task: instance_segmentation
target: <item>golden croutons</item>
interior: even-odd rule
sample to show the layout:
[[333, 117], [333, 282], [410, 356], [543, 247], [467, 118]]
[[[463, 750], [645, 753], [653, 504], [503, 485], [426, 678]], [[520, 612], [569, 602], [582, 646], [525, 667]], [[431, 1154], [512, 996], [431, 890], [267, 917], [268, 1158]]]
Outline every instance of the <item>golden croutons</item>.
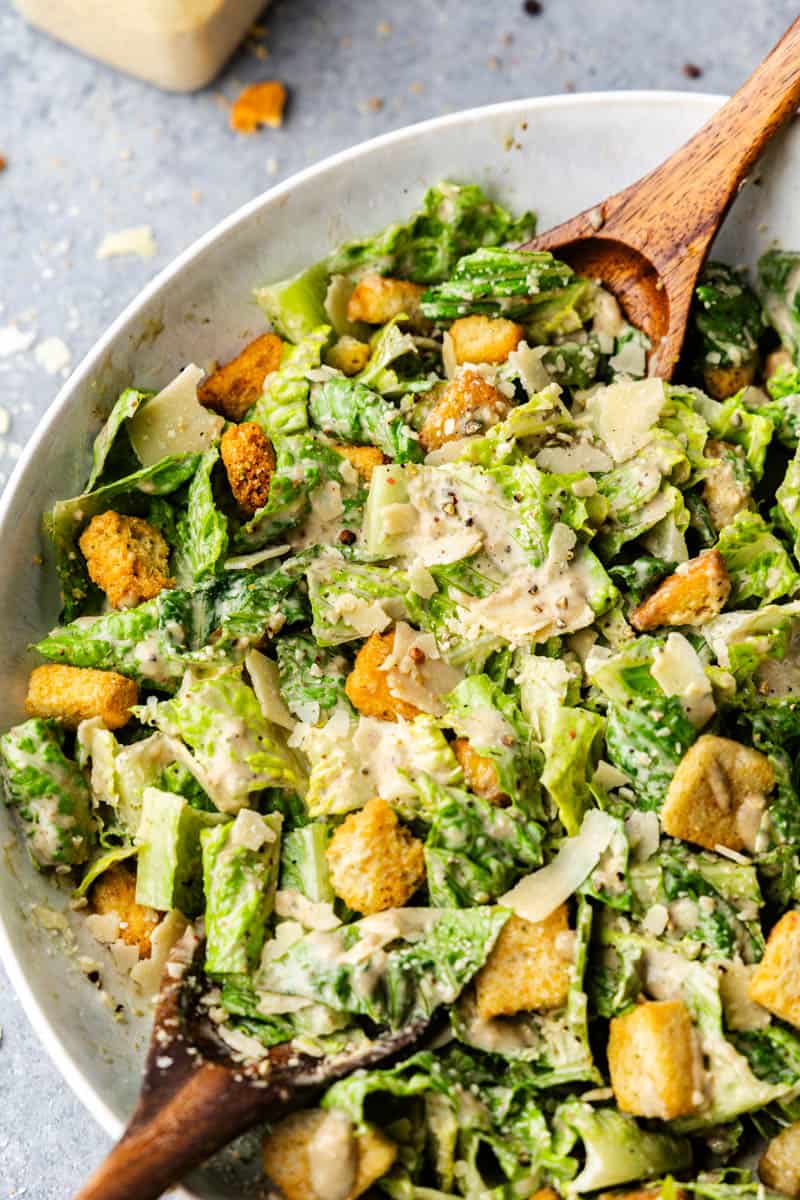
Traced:
[[468, 739], [460, 737], [453, 741], [452, 748], [456, 758], [463, 770], [468, 787], [477, 795], [495, 804], [503, 804], [508, 802], [509, 798], [501, 789], [496, 765], [491, 757], [480, 754], [473, 749]]
[[747, 482], [744, 451], [739, 447], [729, 443], [710, 439], [706, 442], [705, 453], [708, 458], [719, 459], [718, 463], [706, 472], [703, 487], [703, 497], [713, 524], [718, 532], [731, 523], [737, 514], [749, 505], [751, 490]]
[[365, 367], [371, 353], [369, 344], [361, 341], [349, 335], [342, 335], [325, 355], [325, 361], [329, 365], [349, 376], [355, 375]]
[[438, 390], [436, 401], [429, 413], [420, 431], [420, 441], [424, 449], [429, 452], [451, 441], [482, 432], [504, 419], [510, 410], [510, 402], [477, 372], [467, 369], [460, 371], [445, 385]]
[[268, 500], [271, 479], [277, 462], [272, 444], [260, 426], [252, 421], [227, 427], [220, 441], [220, 452], [231, 490], [241, 510], [248, 515], [254, 515]]
[[486, 962], [476, 977], [476, 1005], [478, 1013], [484, 1019], [531, 1010], [549, 1010], [563, 1006], [567, 1001], [574, 944], [574, 938], [568, 927], [567, 908], [563, 903], [542, 921], [531, 922], [513, 913], [503, 928]]
[[555, 1191], [552, 1187], [543, 1187], [536, 1190], [531, 1197], [531, 1200], [560, 1200], [559, 1193]]
[[783, 1020], [800, 1027], [800, 910], [790, 910], [783, 915], [770, 932], [763, 957], [753, 973], [748, 990], [750, 999], [761, 1005]]
[[334, 833], [326, 852], [334, 892], [353, 910], [366, 915], [405, 905], [424, 880], [425, 874], [423, 844], [402, 825], [388, 802], [375, 796], [360, 811], [350, 814]]
[[796, 1121], [771, 1140], [760, 1160], [758, 1171], [762, 1182], [771, 1188], [783, 1193], [794, 1200], [800, 1199], [800, 1121]]
[[319, 1195], [314, 1186], [314, 1172], [312, 1162], [313, 1143], [326, 1121], [343, 1122], [343, 1128], [334, 1130], [337, 1144], [352, 1137], [352, 1153], [337, 1157], [337, 1183], [342, 1184], [339, 1174], [344, 1169], [352, 1172], [352, 1185], [345, 1194], [343, 1185], [337, 1193], [345, 1200], [354, 1200], [391, 1169], [397, 1154], [397, 1147], [378, 1129], [368, 1127], [362, 1131], [348, 1130], [345, 1115], [313, 1109], [295, 1113], [279, 1122], [263, 1140], [263, 1166], [268, 1179], [280, 1189], [286, 1200], [314, 1200]]
[[424, 327], [427, 323], [422, 313], [420, 302], [424, 287], [408, 281], [383, 277], [376, 274], [368, 274], [360, 279], [350, 297], [347, 309], [347, 319], [352, 322], [363, 321], [370, 324], [383, 324], [403, 314], [407, 317], [409, 324], [415, 327]]
[[345, 691], [349, 700], [362, 715], [389, 721], [400, 719], [411, 720], [419, 714], [420, 710], [410, 703], [395, 696], [390, 689], [390, 675], [381, 667], [393, 652], [395, 635], [393, 629], [387, 633], [373, 633], [358, 652], [353, 669], [346, 680]]
[[123, 515], [109, 509], [101, 515], [93, 517], [79, 539], [80, 548], [86, 560], [89, 575], [93, 582], [105, 592], [111, 606], [115, 608], [133, 607], [155, 596], [163, 589], [174, 586], [174, 579], [169, 576], [169, 547], [159, 531], [142, 518]]
[[280, 366], [283, 347], [283, 341], [274, 333], [265, 333], [248, 344], [235, 358], [216, 370], [198, 388], [198, 398], [203, 405], [220, 413], [230, 421], [241, 421], [262, 393], [264, 379]]
[[234, 131], [245, 134], [254, 134], [262, 124], [276, 129], [282, 125], [284, 109], [287, 97], [286, 87], [280, 82], [275, 80], [267, 80], [248, 85], [241, 92], [230, 108], [230, 126]]
[[704, 733], [689, 749], [681, 760], [671, 781], [661, 815], [663, 831], [670, 836], [711, 849], [719, 845], [734, 851], [753, 850], [768, 795], [775, 783], [774, 770], [765, 754], [729, 739]]
[[380, 466], [387, 461], [385, 455], [377, 447], [369, 446], [334, 444], [330, 447], [342, 457], [348, 460], [355, 470], [364, 480], [369, 481], [376, 466]]
[[608, 1063], [611, 1083], [618, 1106], [622, 1111], [638, 1116], [670, 1120], [694, 1112], [702, 1103], [702, 1057], [689, 1012], [682, 1000], [649, 1001], [610, 1021]]
[[136, 886], [136, 875], [123, 863], [117, 863], [101, 874], [92, 887], [90, 893], [90, 906], [93, 913], [102, 915], [115, 914], [119, 920], [119, 938], [127, 944], [138, 946], [140, 958], [149, 957], [151, 949], [151, 935], [161, 919], [155, 910], [139, 905], [135, 900]]
[[119, 729], [130, 720], [130, 708], [138, 701], [138, 688], [134, 681], [116, 672], [74, 667], [62, 664], [48, 664], [36, 668], [31, 674], [25, 703], [27, 712], [33, 717], [54, 718], [70, 728], [76, 728], [84, 719], [100, 717], [108, 729]]
[[755, 360], [738, 365], [714, 366], [708, 364], [704, 366], [703, 373], [705, 390], [717, 401], [723, 401], [752, 383], [755, 373]]
[[717, 549], [711, 549], [682, 564], [657, 587], [655, 591], [631, 612], [629, 619], [631, 625], [640, 633], [662, 626], [700, 625], [708, 622], [718, 615], [730, 595], [731, 583], [723, 557]]
[[449, 330], [457, 363], [485, 363], [498, 364], [504, 362], [525, 336], [525, 331], [521, 325], [503, 318], [491, 319], [481, 314], [457, 319], [451, 326]]

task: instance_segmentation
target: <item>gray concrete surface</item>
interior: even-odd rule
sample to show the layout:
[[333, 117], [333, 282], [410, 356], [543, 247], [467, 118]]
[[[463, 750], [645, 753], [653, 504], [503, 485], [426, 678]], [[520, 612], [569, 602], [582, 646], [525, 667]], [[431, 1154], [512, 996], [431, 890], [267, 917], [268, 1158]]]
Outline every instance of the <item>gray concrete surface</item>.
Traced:
[[[149, 278], [217, 220], [270, 185], [320, 157], [381, 132], [462, 107], [534, 94], [641, 87], [723, 91], [734, 90], [798, 11], [793, 0], [545, 0], [540, 16], [527, 15], [521, 0], [415, 0], [400, 6], [377, 0], [276, 0], [255, 37], [210, 89], [191, 96], [169, 96], [97, 64], [29, 29], [6, 1], [0, 4], [0, 153], [8, 162], [0, 177], [0, 485], [4, 485], [17, 455], [69, 369], [62, 345], [41, 344], [58, 337], [74, 365]], [[109, 1145], [43, 1054], [0, 969], [0, 1200], [66, 1200]], [[284, 80], [292, 93], [284, 128], [244, 139], [228, 130], [226, 106], [245, 82], [272, 77]], [[143, 224], [151, 225], [158, 246], [154, 258], [96, 259], [97, 247], [105, 233]]]

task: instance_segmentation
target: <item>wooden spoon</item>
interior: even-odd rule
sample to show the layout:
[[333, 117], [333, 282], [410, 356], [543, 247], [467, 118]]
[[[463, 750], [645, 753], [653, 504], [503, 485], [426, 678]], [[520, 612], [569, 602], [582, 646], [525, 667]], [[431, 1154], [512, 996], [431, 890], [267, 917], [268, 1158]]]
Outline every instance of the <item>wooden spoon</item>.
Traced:
[[[239, 1135], [261, 1122], [275, 1120], [314, 1101], [328, 1085], [357, 1069], [388, 1064], [413, 1048], [432, 1024], [428, 1019], [374, 1041], [367, 1051], [319, 1058], [294, 1050], [291, 1042], [271, 1048], [266, 1059], [254, 1065], [235, 1064], [200, 1001], [210, 988], [202, 970], [204, 942], [190, 926], [168, 958], [158, 1002], [139, 1101], [122, 1138], [74, 1200], [155, 1200], [171, 1185]], [[265, 1180], [265, 1196], [277, 1196]]]
[[549, 250], [583, 275], [599, 280], [617, 297], [631, 324], [645, 332], [652, 342], [648, 373], [669, 380], [680, 356], [696, 281], [711, 243], [739, 188], [770, 139], [796, 112], [800, 103], [800, 20], [799, 16], [749, 79], [681, 149], [641, 180], [527, 243], [524, 249]]

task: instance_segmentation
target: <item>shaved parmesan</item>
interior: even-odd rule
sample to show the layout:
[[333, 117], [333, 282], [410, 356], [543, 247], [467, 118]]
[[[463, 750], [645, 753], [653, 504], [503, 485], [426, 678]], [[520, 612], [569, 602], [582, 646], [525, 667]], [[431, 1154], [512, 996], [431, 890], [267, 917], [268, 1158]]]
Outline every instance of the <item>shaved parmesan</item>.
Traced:
[[293, 730], [296, 723], [283, 700], [280, 690], [280, 681], [277, 663], [263, 655], [260, 651], [253, 649], [246, 655], [245, 664], [262, 713], [266, 719], [286, 729]]
[[96, 257], [101, 260], [113, 257], [124, 256], [136, 256], [144, 258], [149, 258], [155, 255], [157, 247], [150, 225], [144, 225], [120, 230], [105, 235], [97, 248]]
[[531, 396], [547, 388], [552, 382], [550, 375], [542, 361], [543, 355], [548, 351], [546, 346], [530, 347], [527, 342], [523, 341], [508, 355], [508, 365], [511, 370], [516, 372], [526, 392]]
[[231, 826], [229, 841], [231, 847], [237, 846], [257, 852], [266, 844], [276, 842], [276, 833], [266, 822], [261, 814], [251, 809], [242, 809], [237, 815]]
[[225, 421], [223, 417], [202, 406], [197, 399], [197, 386], [205, 374], [200, 367], [190, 364], [168, 385], [145, 403], [128, 423], [128, 431], [133, 447], [143, 467], [151, 466], [170, 455], [205, 451], [220, 437]]
[[587, 410], [594, 432], [605, 444], [616, 462], [623, 462], [646, 444], [653, 426], [658, 420], [665, 402], [665, 388], [662, 380], [653, 378], [640, 381], [623, 381], [598, 389], [587, 401]]
[[595, 868], [617, 829], [617, 824], [611, 816], [598, 809], [591, 809], [585, 814], [579, 833], [565, 841], [553, 861], [546, 866], [522, 879], [517, 885], [499, 899], [498, 903], [511, 909], [519, 916], [529, 921], [538, 922], [545, 919], [574, 893]]
[[536, 463], [542, 470], [553, 473], [566, 474], [582, 471], [593, 472], [605, 472], [611, 470], [613, 463], [608, 454], [599, 447], [582, 441], [569, 446], [549, 446], [542, 449], [536, 457]]
[[678, 697], [688, 719], [698, 729], [709, 721], [716, 711], [711, 685], [696, 651], [683, 634], [673, 632], [668, 635], [665, 645], [655, 651], [650, 673], [666, 695]]
[[187, 918], [178, 909], [173, 909], [164, 918], [151, 934], [151, 957], [139, 961], [131, 970], [131, 978], [145, 995], [154, 995], [159, 989], [165, 964], [170, 952], [186, 931], [189, 925]]

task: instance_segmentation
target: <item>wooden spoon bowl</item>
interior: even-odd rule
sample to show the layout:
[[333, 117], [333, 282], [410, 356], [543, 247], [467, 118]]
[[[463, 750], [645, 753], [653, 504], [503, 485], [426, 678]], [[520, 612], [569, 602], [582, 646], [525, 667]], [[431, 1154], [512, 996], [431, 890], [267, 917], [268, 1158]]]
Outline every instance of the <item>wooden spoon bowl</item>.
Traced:
[[630, 323], [647, 334], [652, 344], [648, 367], [649, 374], [669, 380], [680, 356], [697, 279], [712, 242], [729, 207], [766, 144], [797, 111], [800, 100], [800, 16], [737, 93], [673, 156], [639, 181], [527, 243], [525, 249], [549, 250], [581, 274], [599, 280], [617, 297]]
[[[312, 1104], [326, 1087], [357, 1069], [386, 1065], [412, 1050], [432, 1024], [426, 1019], [375, 1040], [369, 1049], [321, 1058], [297, 1051], [291, 1042], [274, 1046], [258, 1062], [235, 1062], [229, 1046], [221, 1039], [203, 1001], [211, 986], [202, 969], [205, 942], [191, 926], [170, 953], [158, 1001], [139, 1101], [122, 1138], [74, 1200], [155, 1200], [162, 1192], [239, 1135], [264, 1121], [276, 1121], [293, 1111]], [[276, 1195], [265, 1180], [264, 1196]]]

